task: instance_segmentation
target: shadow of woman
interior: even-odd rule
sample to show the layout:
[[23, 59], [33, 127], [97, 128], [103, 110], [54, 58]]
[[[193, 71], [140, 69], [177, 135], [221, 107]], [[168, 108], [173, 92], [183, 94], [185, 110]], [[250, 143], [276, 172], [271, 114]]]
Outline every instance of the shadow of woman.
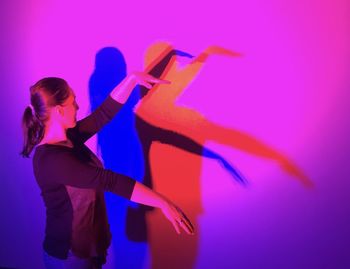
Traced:
[[[140, 118], [152, 125], [165, 130], [171, 131], [190, 139], [202, 146], [208, 140], [217, 142], [257, 156], [270, 159], [279, 163], [283, 170], [298, 180], [304, 185], [309, 187], [313, 185], [310, 179], [285, 155], [268, 145], [248, 134], [235, 129], [226, 128], [208, 120], [198, 112], [189, 108], [177, 105], [176, 100], [188, 85], [192, 82], [203, 66], [208, 57], [212, 55], [222, 55], [230, 57], [239, 57], [241, 55], [232, 51], [216, 46], [209, 47], [184, 67], [181, 67], [178, 59], [179, 53], [169, 44], [159, 42], [151, 46], [146, 54], [146, 72], [165, 80], [171, 81], [171, 84], [163, 84], [157, 85], [147, 92], [140, 102], [135, 106], [135, 114]], [[154, 66], [159, 65], [159, 61], [165, 57], [162, 55], [170, 55], [170, 59], [161, 74], [153, 72]]]
[[[139, 90], [135, 89], [127, 101], [119, 112], [97, 135], [97, 141], [98, 151], [104, 163], [105, 167], [114, 171], [124, 174], [141, 181], [143, 177], [143, 164], [142, 149], [138, 139], [135, 127], [135, 116], [132, 110], [135, 105], [139, 100]], [[124, 199], [109, 193], [105, 193], [108, 217], [112, 236], [112, 245], [108, 252], [112, 251], [114, 259], [107, 259], [109, 264], [116, 268], [142, 268], [147, 256], [148, 247], [145, 241], [135, 243], [128, 239], [125, 233], [126, 227], [126, 222], [127, 208], [134, 206], [133, 203]], [[127, 67], [124, 57], [120, 51], [113, 47], [105, 47], [97, 52], [95, 58], [95, 68], [89, 80], [89, 88], [90, 106], [92, 111], [96, 109], [105, 99], [112, 90], [126, 77]]]
[[[157, 43], [148, 48], [146, 55], [146, 72], [158, 78], [171, 81], [171, 85], [157, 85], [150, 90], [143, 89], [142, 98], [135, 108], [136, 120], [136, 125], [143, 149], [146, 172], [145, 176], [146, 184], [169, 197], [186, 210], [195, 227], [198, 223], [197, 219], [203, 211], [200, 192], [201, 155], [210, 157], [219, 156], [208, 149], [203, 148], [204, 143], [209, 140], [236, 148], [245, 152], [277, 161], [286, 172], [294, 176], [306, 186], [312, 186], [312, 183], [297, 166], [285, 156], [253, 137], [237, 130], [226, 128], [209, 121], [199, 113], [191, 109], [176, 104], [176, 99], [196, 76], [209, 56], [217, 54], [232, 57], [236, 57], [241, 55], [219, 47], [209, 47], [184, 67], [180, 67], [179, 57], [183, 56], [188, 57], [186, 53], [175, 50], [170, 44], [162, 43]], [[154, 211], [146, 215], [151, 253], [151, 262], [152, 268], [192, 268], [195, 263], [200, 235], [197, 230], [195, 237], [179, 237], [171, 231], [171, 227], [164, 220], [160, 212]], [[238, 182], [245, 183], [244, 177], [235, 169], [224, 160], [220, 163], [229, 171], [234, 170], [231, 174]], [[214, 159], [222, 160], [221, 156]]]
[[[246, 183], [244, 177], [228, 162], [219, 155], [203, 146], [207, 140], [212, 140], [264, 157], [279, 161], [287, 172], [297, 176], [307, 185], [311, 182], [285, 157], [252, 137], [235, 130], [222, 127], [210, 122], [197, 112], [187, 108], [175, 105], [176, 98], [195, 77], [210, 54], [223, 54], [229, 56], [238, 56], [234, 53], [217, 47], [211, 47], [192, 60], [185, 68], [179, 68], [177, 61], [178, 57], [191, 57], [190, 55], [174, 49], [168, 44], [156, 43], [147, 50], [146, 57], [146, 71], [155, 76], [172, 81], [169, 87], [161, 89], [157, 86], [150, 90], [140, 87], [134, 91], [115, 119], [98, 134], [98, 144], [106, 167], [135, 178], [169, 197], [185, 209], [196, 228], [198, 216], [203, 212], [200, 190], [201, 155], [217, 160], [231, 175], [237, 182]], [[160, 213], [144, 206], [138, 206], [122, 199], [106, 194], [108, 213], [109, 213], [117, 267], [141, 268], [146, 258], [147, 245], [141, 243], [150, 242], [151, 264], [152, 268], [191, 268], [195, 265], [199, 239], [199, 230], [194, 237], [178, 237]], [[126, 63], [120, 51], [114, 48], [104, 48], [97, 53], [95, 69], [90, 79], [89, 87], [92, 110], [96, 108], [113, 88], [126, 76]]]
[[[148, 90], [143, 87], [137, 87], [116, 117], [98, 133], [98, 149], [103, 160], [105, 167], [134, 178], [152, 187], [152, 177], [150, 169], [149, 150], [154, 141], [158, 141], [172, 145], [197, 155], [202, 155], [219, 161], [235, 179], [243, 183], [244, 179], [229, 163], [214, 152], [204, 148], [192, 140], [174, 132], [153, 126], [134, 114], [133, 108], [140, 99]], [[146, 213], [153, 208], [140, 206], [110, 194], [106, 193], [107, 208], [113, 236], [112, 248], [115, 259], [114, 266], [118, 268], [142, 268], [147, 261], [148, 239], [147, 232]], [[126, 75], [126, 63], [122, 54], [118, 49], [111, 47], [106, 47], [97, 52], [95, 62], [95, 69], [89, 80], [89, 94], [92, 111], [100, 105], [110, 92]], [[160, 60], [149, 72], [156, 76], [160, 76], [168, 65], [171, 55]], [[193, 192], [199, 192], [198, 188], [190, 187]], [[200, 169], [190, 169], [199, 173]]]

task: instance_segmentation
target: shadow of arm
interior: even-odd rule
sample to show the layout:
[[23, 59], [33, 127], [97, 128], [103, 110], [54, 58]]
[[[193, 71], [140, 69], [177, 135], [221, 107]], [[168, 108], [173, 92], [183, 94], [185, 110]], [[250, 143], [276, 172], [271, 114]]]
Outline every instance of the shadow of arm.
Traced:
[[167, 130], [152, 126], [154, 129], [152, 133], [155, 134], [155, 140], [161, 142], [161, 143], [170, 145], [199, 156], [203, 156], [218, 161], [227, 172], [229, 172], [232, 177], [238, 182], [246, 186], [247, 181], [241, 173], [226, 160], [218, 154], [211, 150], [198, 143], [186, 136], [177, 133], [172, 131]]

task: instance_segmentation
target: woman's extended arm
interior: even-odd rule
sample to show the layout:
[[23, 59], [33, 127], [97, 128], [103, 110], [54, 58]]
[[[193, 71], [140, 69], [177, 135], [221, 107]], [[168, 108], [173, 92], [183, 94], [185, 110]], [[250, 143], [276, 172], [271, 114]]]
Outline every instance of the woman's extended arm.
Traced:
[[150, 189], [144, 185], [140, 183], [136, 182], [130, 199], [131, 201], [158, 208], [160, 208], [167, 219], [171, 222], [175, 229], [178, 234], [180, 234], [180, 227], [189, 234], [194, 234], [194, 230], [193, 226], [190, 221], [182, 211], [182, 210], [162, 195]]
[[170, 82], [155, 78], [151, 75], [140, 72], [133, 72], [121, 81], [111, 92], [104, 102], [94, 111], [89, 115], [83, 119], [78, 121], [76, 127], [71, 129], [68, 129], [68, 133], [71, 139], [84, 143], [91, 137], [99, 131], [116, 115], [128, 98], [137, 84], [139, 84], [149, 89], [153, 87], [152, 83], [153, 84], [162, 84]]
[[61, 184], [79, 188], [92, 189], [97, 189], [111, 192], [134, 202], [154, 207], [160, 208], [167, 219], [171, 222], [178, 233], [180, 233], [180, 227], [190, 234], [193, 234], [193, 227], [191, 223], [182, 211], [168, 199], [156, 192], [127, 176], [116, 173], [110, 170], [94, 166], [87, 163], [79, 157], [73, 149], [67, 147], [47, 145], [44, 152], [39, 155], [40, 163], [34, 160], [34, 170], [37, 178], [45, 184], [48, 180], [53, 183]]

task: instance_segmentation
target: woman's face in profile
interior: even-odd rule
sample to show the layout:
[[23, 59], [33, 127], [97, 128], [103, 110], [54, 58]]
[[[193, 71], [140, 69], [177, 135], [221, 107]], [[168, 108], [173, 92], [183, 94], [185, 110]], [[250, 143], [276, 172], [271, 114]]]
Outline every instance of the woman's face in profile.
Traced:
[[63, 115], [62, 113], [63, 119], [63, 123], [66, 129], [75, 127], [76, 123], [76, 117], [77, 111], [79, 108], [79, 107], [76, 101], [76, 97], [73, 91], [72, 89], [71, 92], [65, 103], [60, 106], [63, 108]]

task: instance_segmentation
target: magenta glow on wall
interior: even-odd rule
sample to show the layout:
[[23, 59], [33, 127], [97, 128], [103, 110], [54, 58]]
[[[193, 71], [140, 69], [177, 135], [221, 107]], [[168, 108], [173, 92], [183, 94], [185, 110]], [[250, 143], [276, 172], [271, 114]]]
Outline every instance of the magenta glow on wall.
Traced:
[[[11, 143], [3, 144], [12, 164], [5, 168], [4, 176], [7, 192], [2, 194], [4, 201], [9, 200], [14, 202], [13, 216], [2, 227], [3, 239], [1, 245], [0, 266], [42, 268], [41, 247], [44, 225], [44, 207], [31, 170], [31, 161], [20, 159], [18, 154], [22, 140], [19, 124], [21, 115], [29, 100], [29, 86], [44, 76], [56, 76], [65, 78], [75, 91], [80, 108], [78, 118], [86, 116], [90, 112], [88, 82], [94, 68], [96, 52], [105, 47], [114, 47], [120, 50], [126, 61], [128, 72], [143, 69], [145, 50], [156, 41], [167, 41], [177, 48], [196, 56], [209, 45], [217, 45], [242, 53], [242, 57], [233, 58], [213, 56], [176, 101], [176, 105], [196, 111], [208, 121], [222, 128], [246, 133], [289, 157], [314, 183], [314, 188], [307, 188], [298, 179], [284, 172], [276, 162], [250, 154], [216, 140], [206, 140], [204, 145], [219, 154], [243, 173], [249, 181], [247, 188], [236, 183], [226, 169], [213, 159], [203, 157], [193, 160], [197, 167], [195, 172], [181, 169], [186, 161], [168, 167], [177, 171], [182, 178], [175, 185], [176, 177], [164, 178], [175, 192], [169, 194], [173, 200], [178, 200], [185, 211], [191, 212], [191, 193], [186, 193], [186, 184], [196, 174], [198, 183], [195, 188], [202, 210], [194, 216], [198, 233], [191, 268], [290, 268], [348, 268], [350, 264], [348, 252], [350, 240], [350, 208], [347, 197], [349, 168], [347, 164], [349, 121], [348, 116], [350, 51], [349, 28], [349, 4], [345, 1], [250, 1], [178, 1], [174, 2], [154, 1], [99, 1], [82, 2], [62, 1], [37, 1], [23, 4], [21, 8], [14, 4], [6, 9], [19, 12], [16, 20], [7, 19], [9, 27], [5, 33], [8, 41], [13, 41], [14, 65], [9, 69], [19, 73], [5, 73], [9, 81], [13, 81], [14, 91], [1, 93], [8, 102], [3, 105], [10, 113], [5, 122], [9, 124]], [[133, 268], [134, 254], [129, 250], [141, 248], [136, 243], [123, 247], [114, 237], [106, 268]], [[143, 259], [137, 268], [152, 268], [152, 249], [142, 245]], [[156, 230], [167, 233], [166, 223], [156, 217], [151, 222], [152, 238], [156, 241]], [[153, 150], [171, 151], [180, 158], [193, 158], [179, 150], [156, 144]], [[176, 240], [188, 240], [170, 234], [166, 241], [177, 246]], [[24, 167], [16, 170], [17, 183], [8, 177], [14, 166]], [[27, 253], [28, 263], [15, 258], [21, 253]], [[96, 137], [87, 143], [97, 153]], [[16, 237], [6, 236], [14, 230], [21, 230]], [[29, 222], [34, 232], [27, 228], [20, 229]], [[152, 155], [156, 166], [158, 156]], [[167, 266], [167, 260], [157, 263]], [[31, 217], [28, 211], [34, 212], [35, 219]], [[23, 194], [29, 202], [22, 201]]]

